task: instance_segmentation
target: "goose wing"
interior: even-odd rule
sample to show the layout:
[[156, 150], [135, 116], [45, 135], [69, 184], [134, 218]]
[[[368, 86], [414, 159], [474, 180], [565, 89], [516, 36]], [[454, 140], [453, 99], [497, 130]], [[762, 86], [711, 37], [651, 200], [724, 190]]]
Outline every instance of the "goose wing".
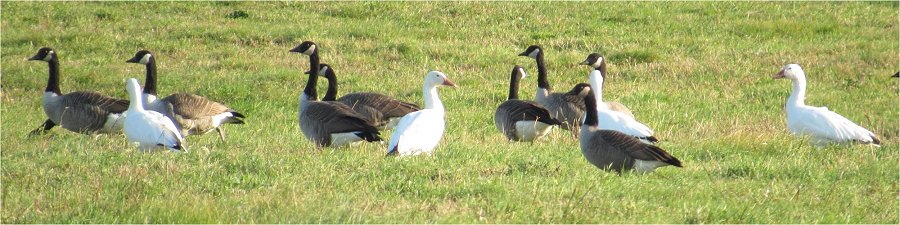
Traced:
[[358, 107], [364, 106], [369, 107], [381, 113], [385, 117], [390, 118], [397, 117], [401, 117], [409, 113], [420, 110], [420, 107], [415, 104], [401, 101], [393, 97], [377, 93], [365, 92], [353, 93], [345, 95], [336, 100], [352, 107], [355, 111], [359, 112]]
[[504, 111], [505, 123], [512, 124], [519, 121], [539, 121], [551, 125], [557, 125], [561, 123], [557, 120], [552, 118], [549, 111], [535, 102], [529, 101], [518, 100], [512, 99], [514, 100], [508, 100], [501, 104], [498, 109]]
[[304, 112], [306, 119], [314, 129], [316, 141], [320, 143], [330, 143], [330, 134], [335, 133], [358, 132], [366, 132], [376, 134], [380, 133], [373, 123], [359, 115], [346, 105], [336, 102], [310, 102]]
[[790, 124], [792, 132], [801, 132], [799, 133], [810, 132], [817, 136], [826, 137], [833, 140], [856, 140], [864, 142], [874, 142], [874, 133], [858, 125], [846, 118], [832, 111], [825, 107], [808, 107], [804, 110], [800, 110], [798, 116], [794, 117]]
[[164, 98], [160, 101], [171, 103], [174, 109], [174, 113], [183, 117], [186, 119], [192, 119], [215, 116], [216, 115], [227, 112], [233, 112], [235, 111], [220, 103], [208, 99], [202, 96], [185, 93], [175, 93]]
[[607, 144], [624, 152], [629, 156], [633, 158], [643, 160], [664, 162], [681, 168], [681, 162], [676, 158], [664, 150], [656, 146], [643, 143], [638, 139], [618, 131], [608, 130], [598, 130], [598, 137], [602, 139]]
[[65, 129], [81, 133], [90, 133], [101, 130], [107, 122], [109, 113], [123, 113], [128, 107], [129, 101], [106, 96], [96, 92], [73, 92], [62, 96], [62, 106], [63, 106], [60, 125]]

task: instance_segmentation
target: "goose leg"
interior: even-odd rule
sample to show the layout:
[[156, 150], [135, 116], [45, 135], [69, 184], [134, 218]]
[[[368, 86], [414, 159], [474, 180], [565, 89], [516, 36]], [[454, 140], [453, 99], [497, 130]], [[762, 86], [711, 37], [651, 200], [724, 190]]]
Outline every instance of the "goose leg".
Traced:
[[57, 124], [53, 122], [49, 119], [47, 119], [42, 126], [41, 126], [34, 130], [30, 132], [30, 135], [39, 135], [44, 134], [49, 130], [56, 126]]
[[216, 127], [215, 129], [219, 135], [220, 139], [224, 142], [227, 142], [226, 137], [225, 139], [224, 128], [220, 127]]

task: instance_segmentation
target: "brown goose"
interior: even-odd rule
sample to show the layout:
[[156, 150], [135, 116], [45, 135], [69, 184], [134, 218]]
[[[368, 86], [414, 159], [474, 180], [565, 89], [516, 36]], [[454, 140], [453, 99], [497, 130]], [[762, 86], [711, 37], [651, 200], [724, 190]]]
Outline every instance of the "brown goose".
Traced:
[[182, 136], [205, 134], [215, 129], [223, 142], [225, 138], [224, 132], [221, 127], [222, 124], [244, 124], [244, 115], [220, 103], [213, 101], [201, 96], [187, 93], [178, 93], [170, 95], [162, 99], [157, 100], [157, 77], [155, 59], [152, 53], [146, 50], [141, 50], [136, 53], [134, 57], [125, 62], [144, 64], [146, 67], [146, 73], [145, 86], [143, 90], [143, 101], [144, 107], [148, 110], [159, 112], [169, 117], [179, 128]]
[[[584, 62], [579, 63], [582, 65], [587, 65], [591, 66], [595, 70], [599, 70], [603, 78], [606, 79], [607, 69], [606, 59], [602, 55], [598, 53], [590, 53]], [[612, 101], [604, 102], [610, 110], [620, 112], [632, 118], [635, 118], [633, 114], [629, 108], [622, 104], [618, 102]]]
[[538, 71], [538, 86], [535, 101], [539, 103], [549, 110], [553, 118], [561, 122], [560, 126], [564, 129], [569, 130], [576, 137], [577, 137], [584, 112], [584, 108], [583, 99], [578, 96], [567, 93], [553, 93], [547, 78], [547, 71], [544, 59], [544, 54], [542, 48], [536, 44], [528, 47], [525, 51], [518, 55], [536, 59]]
[[[333, 69], [330, 65], [322, 63], [320, 67], [319, 75], [323, 76], [327, 79], [329, 84], [322, 101], [336, 101], [344, 104], [350, 106], [353, 110], [374, 123], [380, 130], [391, 129], [396, 125], [400, 118], [409, 113], [421, 110], [416, 104], [401, 101], [389, 96], [377, 93], [369, 92], [364, 92], [350, 93], [343, 96], [341, 98], [335, 99], [337, 95], [338, 82]], [[306, 74], [312, 73], [307, 70]]]
[[382, 141], [378, 128], [371, 122], [355, 112], [348, 106], [338, 102], [331, 102], [317, 101], [316, 88], [320, 64], [317, 46], [314, 42], [306, 41], [289, 51], [308, 55], [310, 59], [310, 69], [313, 73], [309, 74], [306, 86], [299, 100], [299, 113], [298, 117], [300, 129], [306, 138], [311, 140], [319, 147], [326, 147], [330, 146], [339, 147], [363, 141], [371, 142]]
[[580, 135], [580, 144], [583, 154], [588, 161], [600, 169], [609, 170], [619, 172], [633, 170], [642, 173], [650, 172], [659, 167], [671, 165], [678, 167], [682, 167], [681, 162], [676, 158], [659, 147], [641, 142], [639, 139], [621, 132], [612, 130], [602, 130], [598, 128], [597, 102], [594, 95], [588, 95], [583, 98], [587, 108], [592, 110], [587, 111], [584, 123]]
[[508, 140], [519, 141], [531, 141], [544, 136], [549, 133], [554, 125], [559, 125], [560, 122], [552, 118], [549, 111], [534, 101], [518, 100], [519, 81], [527, 75], [521, 66], [516, 65], [512, 71], [508, 96], [508, 100], [499, 105], [495, 112], [495, 126], [506, 136]]
[[68, 130], [79, 133], [86, 134], [109, 133], [121, 133], [124, 122], [124, 112], [128, 109], [129, 101], [106, 96], [97, 92], [89, 91], [81, 91], [71, 92], [63, 95], [59, 86], [59, 60], [56, 52], [52, 48], [44, 47], [39, 50], [37, 54], [28, 59], [46, 61], [49, 65], [49, 77], [43, 100], [44, 111], [48, 118], [41, 127], [31, 132], [32, 135], [43, 134], [58, 125]]

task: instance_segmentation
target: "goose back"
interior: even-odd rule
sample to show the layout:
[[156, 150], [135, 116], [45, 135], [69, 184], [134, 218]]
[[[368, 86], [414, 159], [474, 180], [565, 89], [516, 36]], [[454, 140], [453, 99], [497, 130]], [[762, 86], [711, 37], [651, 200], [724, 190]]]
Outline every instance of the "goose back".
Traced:
[[[592, 164], [601, 169], [619, 172], [627, 170], [635, 169], [639, 172], [649, 172], [660, 166], [673, 165], [681, 168], [682, 164], [678, 159], [659, 147], [641, 142], [640, 140], [624, 133], [611, 130], [601, 130], [585, 127], [583, 129], [580, 143], [583, 155]], [[651, 169], [644, 166], [636, 166], [639, 164], [652, 164]]]
[[44, 100], [44, 111], [50, 120], [68, 130], [84, 134], [121, 132], [123, 122], [120, 117], [123, 112], [127, 110], [129, 102], [128, 100], [118, 99], [106, 96], [97, 92], [85, 91], [78, 91], [59, 96], [51, 92], [46, 92]]
[[332, 145], [332, 134], [341, 133], [358, 133], [359, 138], [369, 141], [380, 141], [378, 128], [372, 123], [358, 114], [346, 105], [336, 102], [329, 102], [309, 101], [302, 104], [299, 116], [300, 129], [306, 137], [314, 142], [318, 147], [326, 147]]
[[[511, 99], [502, 103], [497, 109], [494, 116], [495, 120], [495, 125], [509, 140], [522, 141], [530, 141], [538, 137], [543, 136], [547, 132], [537, 132], [540, 134], [520, 135], [521, 131], [517, 130], [517, 125], [521, 122], [538, 122], [545, 125], [534, 124], [534, 126], [548, 126], [559, 125], [560, 122], [552, 118], [549, 111], [535, 102], [515, 99]], [[538, 127], [532, 128], [538, 131]]]
[[353, 110], [374, 123], [378, 127], [382, 129], [388, 129], [392, 127], [391, 120], [398, 121], [396, 120], [412, 112], [420, 110], [420, 107], [411, 103], [401, 101], [389, 96], [377, 93], [367, 92], [351, 93], [340, 97], [337, 101], [351, 107]]

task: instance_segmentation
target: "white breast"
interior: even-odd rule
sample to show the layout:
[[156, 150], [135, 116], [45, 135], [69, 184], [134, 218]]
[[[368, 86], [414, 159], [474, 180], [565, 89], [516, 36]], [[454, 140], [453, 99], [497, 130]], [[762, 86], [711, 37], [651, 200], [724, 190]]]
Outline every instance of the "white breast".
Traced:
[[553, 126], [537, 121], [519, 121], [515, 123], [516, 135], [520, 140], [525, 141], [532, 141], [537, 138], [542, 137], [549, 133], [552, 129]]

